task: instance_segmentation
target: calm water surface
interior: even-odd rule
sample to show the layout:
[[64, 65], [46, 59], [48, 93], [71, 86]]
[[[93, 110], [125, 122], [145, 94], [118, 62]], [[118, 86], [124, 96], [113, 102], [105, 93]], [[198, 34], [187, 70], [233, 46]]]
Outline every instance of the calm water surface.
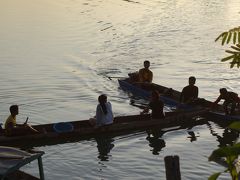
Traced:
[[[11, 0], [0, 0], [0, 77], [0, 104], [0, 119], [2, 123], [8, 115], [8, 109], [11, 104], [20, 104], [20, 111], [18, 121], [23, 122], [28, 115], [30, 123], [35, 124], [86, 119], [94, 115], [98, 95], [105, 92], [112, 103], [115, 115], [126, 115], [139, 113], [139, 109], [130, 105], [128, 95], [120, 90], [115, 80], [110, 81], [106, 76], [125, 76], [129, 72], [135, 71], [142, 67], [142, 62], [147, 59], [151, 61], [155, 82], [181, 90], [187, 83], [187, 78], [191, 75], [195, 75], [200, 89], [200, 96], [212, 100], [216, 98], [218, 89], [222, 86], [240, 93], [239, 84], [239, 69], [230, 70], [228, 64], [219, 61], [224, 55], [223, 47], [213, 41], [217, 35], [230, 28], [239, 26], [240, 18], [240, 0], [200, 0], [196, 1], [188, 0], [136, 0], [132, 1], [118, 0], [34, 0], [23, 0], [19, 1]], [[96, 141], [95, 139], [73, 143], [40, 147], [46, 153], [43, 158], [46, 178], [50, 180], [61, 179], [67, 180], [92, 179], [165, 179], [164, 157], [168, 155], [180, 155], [182, 179], [206, 179], [213, 173], [224, 169], [215, 163], [209, 163], [207, 158], [210, 154], [221, 142], [223, 131], [222, 127], [213, 123], [194, 127], [191, 131], [195, 131], [196, 139], [189, 138], [189, 130], [181, 129], [164, 133], [161, 139], [146, 139], [146, 133], [140, 133], [116, 137], [112, 139]], [[36, 164], [32, 163], [24, 169], [33, 174], [38, 175]], [[99, 144], [107, 144], [108, 149], [101, 149]], [[220, 179], [230, 179], [225, 173]]]

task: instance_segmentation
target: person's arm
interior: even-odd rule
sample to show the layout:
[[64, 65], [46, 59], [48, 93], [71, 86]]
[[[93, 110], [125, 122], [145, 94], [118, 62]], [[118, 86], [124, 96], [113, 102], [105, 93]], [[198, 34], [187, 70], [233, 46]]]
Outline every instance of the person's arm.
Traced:
[[221, 94], [216, 100], [212, 103], [211, 108], [213, 108], [219, 103], [222, 98]]
[[14, 123], [13, 122], [9, 122], [8, 124], [7, 122], [7, 129], [13, 129], [14, 127]]
[[143, 73], [141, 68], [139, 71], [139, 82], [143, 82]]
[[140, 113], [141, 115], [145, 114], [149, 112], [149, 107], [147, 107], [141, 112]]
[[182, 102], [183, 96], [181, 91], [179, 102], [180, 101], [181, 104]]
[[149, 113], [150, 108], [151, 110], [152, 103], [150, 102], [144, 109], [140, 114], [144, 114]]
[[114, 122], [113, 110], [112, 112], [112, 106], [110, 102], [107, 103], [109, 103], [109, 107], [110, 111], [109, 114], [110, 112]]
[[221, 94], [216, 100], [215, 102], [214, 100], [214, 104], [218, 104], [222, 98]]
[[233, 92], [233, 94], [234, 98], [233, 96], [234, 101], [238, 103], [239, 102], [239, 98], [237, 93]]
[[179, 98], [180, 103], [182, 103], [184, 99], [184, 92], [185, 88], [183, 88], [180, 95], [180, 100]]
[[152, 83], [153, 78], [153, 74], [150, 70], [151, 74], [150, 72], [149, 82]]
[[199, 91], [197, 86], [196, 88], [196, 93], [194, 99], [197, 99], [198, 97], [198, 95]]
[[101, 124], [101, 108], [99, 104], [96, 109], [96, 126], [100, 126]]

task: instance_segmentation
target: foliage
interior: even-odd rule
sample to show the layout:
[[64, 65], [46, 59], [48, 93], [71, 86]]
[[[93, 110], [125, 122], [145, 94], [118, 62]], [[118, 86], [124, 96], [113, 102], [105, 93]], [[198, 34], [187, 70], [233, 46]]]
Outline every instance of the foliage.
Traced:
[[231, 69], [232, 68], [236, 65], [239, 69], [240, 65], [240, 27], [236, 27], [236, 28], [231, 29], [222, 33], [216, 38], [215, 42], [221, 39], [222, 41], [222, 45], [231, 43], [234, 45], [232, 45], [230, 50], [229, 50], [224, 51], [230, 54], [230, 55], [226, 57], [221, 59], [222, 63], [223, 62], [231, 60], [230, 65]]
[[229, 128], [240, 131], [240, 122], [238, 121], [234, 122], [229, 125]]
[[[232, 180], [238, 180], [238, 173], [236, 167], [237, 167], [238, 157], [240, 154], [240, 143], [237, 143], [231, 146], [221, 147], [213, 151], [209, 158], [209, 161], [218, 161], [224, 159], [227, 165], [227, 169], [224, 171], [223, 172], [229, 172], [232, 178]], [[234, 122], [229, 125], [229, 128], [234, 129], [240, 131], [240, 122]], [[219, 173], [214, 173], [214, 174], [210, 176], [208, 180], [216, 180], [222, 172], [218, 172]]]

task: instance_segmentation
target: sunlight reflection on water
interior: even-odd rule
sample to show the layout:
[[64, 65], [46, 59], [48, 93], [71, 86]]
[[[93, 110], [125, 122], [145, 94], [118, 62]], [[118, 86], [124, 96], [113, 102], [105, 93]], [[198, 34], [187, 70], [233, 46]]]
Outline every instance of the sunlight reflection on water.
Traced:
[[[8, 115], [8, 109], [11, 104], [20, 104], [20, 113], [17, 120], [22, 122], [29, 116], [29, 122], [35, 124], [86, 119], [94, 115], [98, 94], [106, 93], [113, 105], [115, 115], [137, 114], [141, 110], [131, 106], [128, 95], [119, 89], [116, 79], [110, 80], [106, 76], [121, 76], [125, 77], [127, 73], [135, 71], [142, 67], [142, 62], [147, 59], [151, 61], [151, 67], [154, 74], [154, 82], [180, 90], [186, 85], [188, 76], [195, 75], [200, 89], [200, 96], [211, 100], [216, 99], [219, 87], [226, 87], [231, 90], [239, 92], [239, 74], [238, 69], [229, 69], [228, 64], [218, 62], [224, 55], [223, 47], [213, 41], [220, 32], [239, 25], [239, 12], [240, 2], [236, 0], [212, 1], [201, 0], [197, 1], [186, 0], [182, 1], [150, 1], [146, 0], [130, 1], [88, 1], [84, 0], [36, 1], [24, 0], [19, 3], [13, 0], [0, 1], [0, 21], [2, 25], [0, 29], [0, 78], [1, 89], [0, 93], [1, 111], [0, 116], [2, 123]], [[181, 158], [182, 179], [206, 179], [211, 173], [219, 171], [222, 167], [207, 162], [207, 156], [218, 146], [217, 137], [210, 135], [208, 127], [203, 125], [193, 128], [198, 137], [196, 141], [190, 142], [186, 130], [165, 133], [162, 138], [166, 144], [161, 148], [162, 140], [148, 141], [145, 133], [116, 137], [113, 142], [114, 146], [109, 153], [109, 160], [105, 162], [98, 159], [99, 154], [95, 140], [41, 147], [47, 153], [44, 157], [45, 170], [47, 179], [165, 179], [163, 159], [168, 154], [178, 154]], [[38, 174], [36, 170], [30, 165], [25, 170]], [[214, 126], [215, 131], [221, 134], [222, 127]], [[222, 179], [227, 179], [227, 175], [223, 175]], [[153, 144], [157, 145], [154, 150]]]

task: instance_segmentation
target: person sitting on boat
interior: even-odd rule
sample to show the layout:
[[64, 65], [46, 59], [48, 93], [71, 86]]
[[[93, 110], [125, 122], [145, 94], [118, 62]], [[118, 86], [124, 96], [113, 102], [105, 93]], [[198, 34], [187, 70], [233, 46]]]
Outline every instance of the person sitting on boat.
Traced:
[[107, 101], [107, 96], [104, 94], [103, 94], [99, 96], [98, 99], [99, 104], [97, 105], [96, 112], [96, 116], [94, 118], [90, 119], [90, 123], [95, 126], [98, 127], [109, 125], [113, 123], [113, 118], [114, 120], [112, 109], [111, 103]]
[[23, 124], [17, 124], [16, 119], [17, 114], [18, 116], [19, 110], [18, 105], [11, 105], [9, 109], [11, 114], [9, 116], [6, 120], [5, 123], [5, 127], [6, 135], [11, 136], [17, 135], [21, 135], [31, 133], [38, 133], [38, 131], [33, 128], [29, 125], [27, 123], [27, 119], [26, 122]]
[[163, 111], [164, 105], [164, 103], [160, 100], [160, 96], [158, 91], [157, 90], [153, 90], [155, 91], [152, 91], [150, 103], [148, 105], [141, 113], [142, 114], [148, 113], [150, 109], [152, 110], [151, 114], [152, 118], [157, 119], [164, 118], [165, 116]]
[[187, 103], [185, 104], [192, 103], [197, 100], [198, 100], [198, 88], [199, 87], [195, 86], [196, 78], [194, 76], [190, 76], [192, 77], [189, 77], [189, 85], [184, 87], [181, 93], [180, 98], [180, 102], [183, 103]]
[[152, 71], [150, 69], [149, 71], [150, 63], [150, 62], [146, 60], [145, 62], [144, 60], [144, 68], [140, 69], [139, 72], [139, 82], [144, 83], [152, 83], [153, 75]]
[[[223, 104], [224, 110], [226, 114], [233, 114], [235, 113], [235, 109], [240, 103], [240, 98], [239, 98], [237, 93], [228, 91], [227, 90], [226, 88], [222, 88], [219, 90], [220, 94], [219, 96], [213, 104], [213, 107], [217, 105], [222, 99], [225, 100]], [[228, 106], [229, 105], [231, 105], [231, 109], [229, 113]]]

